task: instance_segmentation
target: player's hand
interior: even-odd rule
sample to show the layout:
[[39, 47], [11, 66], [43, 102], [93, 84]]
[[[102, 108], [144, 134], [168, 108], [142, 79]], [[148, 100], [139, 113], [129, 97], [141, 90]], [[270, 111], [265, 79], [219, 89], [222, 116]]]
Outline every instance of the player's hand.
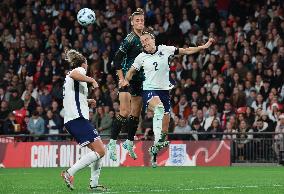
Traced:
[[122, 82], [122, 87], [126, 87], [129, 86], [129, 82], [126, 80], [124, 80], [123, 84]]
[[124, 79], [120, 79], [119, 82], [119, 88], [121, 88], [125, 87], [129, 85], [128, 81], [127, 81]]
[[94, 106], [95, 108], [96, 104], [96, 100], [92, 99], [88, 99], [88, 103]]
[[94, 80], [92, 83], [92, 85], [93, 89], [94, 89], [99, 87], [97, 82]]
[[206, 49], [210, 47], [215, 41], [213, 38], [209, 38], [209, 39], [206, 44], [201, 47], [204, 49]]

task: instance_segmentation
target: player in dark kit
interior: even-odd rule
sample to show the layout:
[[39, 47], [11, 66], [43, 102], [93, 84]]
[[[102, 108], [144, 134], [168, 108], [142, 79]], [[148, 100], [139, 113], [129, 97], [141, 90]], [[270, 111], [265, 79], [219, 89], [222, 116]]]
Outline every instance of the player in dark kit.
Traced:
[[141, 113], [142, 105], [142, 91], [143, 73], [139, 72], [134, 76], [129, 86], [125, 87], [121, 87], [125, 81], [125, 76], [127, 72], [133, 63], [135, 58], [140, 54], [142, 50], [142, 46], [140, 40], [140, 36], [144, 27], [144, 13], [142, 9], [138, 8], [130, 17], [131, 24], [133, 28], [132, 32], [130, 32], [121, 44], [120, 47], [115, 56], [114, 63], [116, 67], [117, 73], [119, 80], [119, 90], [120, 112], [116, 117], [113, 123], [113, 127], [111, 133], [111, 138], [109, 144], [107, 146], [110, 158], [114, 161], [118, 160], [117, 159], [116, 148], [116, 141], [119, 134], [122, 128], [128, 128], [128, 135], [127, 140], [123, 143], [123, 147], [128, 150], [130, 156], [134, 159], [138, 158], [133, 149], [133, 142], [134, 138], [139, 122], [139, 118]]

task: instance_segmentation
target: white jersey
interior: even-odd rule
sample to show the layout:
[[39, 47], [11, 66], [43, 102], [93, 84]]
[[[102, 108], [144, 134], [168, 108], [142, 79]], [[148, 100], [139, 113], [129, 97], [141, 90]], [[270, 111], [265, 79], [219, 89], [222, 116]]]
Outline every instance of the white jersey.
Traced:
[[132, 66], [138, 71], [142, 68], [144, 72], [145, 78], [143, 82], [143, 90], [168, 90], [170, 89], [169, 70], [170, 72], [169, 61], [169, 57], [175, 54], [177, 48], [173, 46], [159, 45], [157, 48], [156, 52], [152, 54], [144, 52], [141, 53], [136, 57], [134, 62]]
[[[63, 88], [63, 96], [64, 94], [63, 104], [65, 112], [64, 117], [64, 123], [66, 123], [71, 120], [73, 120], [80, 117], [84, 117], [85, 119], [89, 119], [89, 109], [87, 99], [88, 94], [88, 90], [87, 83], [85, 82], [76, 81], [69, 76], [71, 72], [69, 72], [65, 78], [65, 82]], [[83, 67], [79, 67], [72, 70], [72, 71], [76, 70], [82, 74], [86, 75], [86, 71]]]

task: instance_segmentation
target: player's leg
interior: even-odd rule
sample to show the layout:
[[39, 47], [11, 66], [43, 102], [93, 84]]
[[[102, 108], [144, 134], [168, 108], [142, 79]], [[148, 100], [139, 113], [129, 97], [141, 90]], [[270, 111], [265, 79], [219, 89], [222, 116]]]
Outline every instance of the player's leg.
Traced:
[[79, 119], [72, 120], [65, 124], [65, 127], [67, 130], [75, 139], [81, 146], [88, 146], [92, 151], [88, 153], [85, 155], [67, 170], [63, 172], [62, 173], [62, 178], [63, 176], [65, 182], [70, 189], [74, 189], [74, 184], [73, 186], [74, 179], [73, 177], [76, 172], [85, 167], [98, 160], [104, 156], [105, 154], [105, 150], [101, 140], [100, 139], [97, 132], [92, 126], [89, 122], [89, 121], [83, 118], [77, 118]]
[[154, 140], [155, 145], [159, 140], [161, 136], [162, 127], [162, 123], [164, 114], [164, 108], [163, 104], [160, 99], [159, 96], [154, 96], [148, 103], [148, 107], [150, 107], [154, 112], [153, 122]]
[[113, 124], [111, 134], [111, 138], [109, 143], [107, 146], [110, 158], [114, 161], [118, 160], [117, 159], [116, 148], [116, 144], [117, 138], [122, 128], [125, 128], [127, 124], [127, 118], [130, 113], [130, 104], [131, 96], [129, 92], [125, 91], [121, 91], [119, 94], [120, 107], [120, 111], [119, 115], [117, 115], [113, 122]]
[[134, 153], [133, 145], [134, 137], [136, 133], [138, 127], [140, 114], [141, 114], [142, 104], [142, 97], [140, 96], [132, 96], [131, 99], [131, 111], [130, 115], [128, 119], [127, 130], [128, 128], [128, 136], [127, 140], [123, 143], [123, 147], [128, 150], [129, 154], [133, 159], [137, 159], [137, 156], [135, 152]]
[[170, 121], [170, 100], [169, 91], [159, 91], [160, 95], [159, 93], [160, 100], [161, 100], [163, 104], [165, 109], [165, 113], [163, 118], [162, 131], [160, 138], [157, 144], [159, 150], [163, 148], [164, 147], [168, 146], [169, 142], [167, 141], [166, 140], [168, 132], [169, 125]]
[[150, 147], [149, 152], [151, 156], [151, 163], [152, 167], [156, 167], [157, 165], [157, 158], [158, 148], [156, 145], [158, 142], [161, 136], [162, 126], [162, 122], [164, 114], [164, 107], [159, 97], [158, 96], [154, 96], [148, 103], [148, 107], [154, 111], [153, 123], [154, 141], [154, 145]]
[[[107, 189], [104, 186], [100, 185], [99, 184], [99, 178], [102, 164], [102, 160], [100, 157], [99, 159], [95, 161], [90, 165], [91, 169], [90, 187], [90, 189], [95, 190], [101, 191], [105, 191]], [[93, 151], [99, 150], [101, 151], [105, 151], [104, 146], [101, 140], [100, 139], [96, 141], [101, 141], [97, 143], [99, 144], [95, 144], [94, 142], [88, 145], [88, 148], [92, 150]]]

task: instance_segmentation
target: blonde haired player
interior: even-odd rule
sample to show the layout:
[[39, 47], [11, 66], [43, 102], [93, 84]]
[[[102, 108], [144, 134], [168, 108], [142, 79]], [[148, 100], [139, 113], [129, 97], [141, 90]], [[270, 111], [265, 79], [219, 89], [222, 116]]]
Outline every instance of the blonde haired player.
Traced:
[[167, 146], [166, 135], [169, 125], [170, 115], [169, 117], [170, 107], [170, 101], [169, 90], [171, 84], [169, 78], [169, 71], [168, 58], [173, 55], [189, 55], [200, 51], [200, 50], [209, 48], [214, 41], [211, 37], [206, 44], [201, 46], [196, 47], [182, 48], [177, 48], [173, 46], [160, 45], [158, 46], [155, 45], [155, 37], [152, 29], [148, 28], [143, 31], [140, 38], [144, 51], [136, 57], [134, 62], [131, 67], [127, 73], [126, 78], [126, 85], [128, 84], [127, 82], [131, 80], [134, 74], [138, 71], [143, 70], [145, 76], [145, 80], [143, 82], [143, 105], [145, 106], [154, 112], [153, 125], [154, 137], [154, 144], [149, 151], [152, 157], [151, 162], [153, 167], [156, 167], [156, 157], [159, 150], [163, 147]]
[[103, 144], [98, 133], [94, 127], [90, 124], [89, 119], [89, 110], [88, 103], [96, 103], [96, 101], [92, 99], [87, 99], [88, 94], [88, 90], [87, 83], [91, 83], [94, 88], [98, 87], [97, 82], [93, 78], [86, 76], [87, 69], [88, 67], [86, 58], [80, 53], [74, 50], [70, 50], [66, 52], [66, 56], [67, 60], [74, 69], [67, 74], [65, 79], [64, 88], [64, 96], [63, 103], [65, 111], [64, 116], [64, 126], [69, 133], [75, 138], [79, 145], [83, 146], [87, 146], [91, 151], [85, 155], [72, 166], [61, 174], [67, 186], [72, 190], [74, 189], [74, 174], [78, 171], [90, 165], [91, 169], [90, 188], [94, 190], [106, 190], [106, 188], [98, 184], [101, 168], [102, 163], [101, 159], [105, 154], [105, 149]]

